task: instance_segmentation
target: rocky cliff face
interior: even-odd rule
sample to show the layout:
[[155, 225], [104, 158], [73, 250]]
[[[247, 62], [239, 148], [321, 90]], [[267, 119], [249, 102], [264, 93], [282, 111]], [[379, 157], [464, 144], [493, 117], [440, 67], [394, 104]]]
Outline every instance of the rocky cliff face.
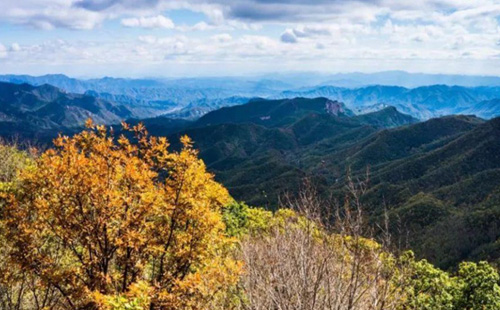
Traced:
[[325, 104], [325, 108], [327, 113], [333, 115], [337, 116], [340, 114], [344, 114], [345, 112], [345, 111], [342, 104], [340, 103], [341, 102], [328, 100]]

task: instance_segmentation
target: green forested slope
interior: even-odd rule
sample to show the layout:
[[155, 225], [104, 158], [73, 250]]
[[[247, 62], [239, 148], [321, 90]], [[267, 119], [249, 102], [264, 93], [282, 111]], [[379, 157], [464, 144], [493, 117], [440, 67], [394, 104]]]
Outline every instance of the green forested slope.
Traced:
[[370, 188], [363, 199], [367, 207], [367, 215], [372, 222], [381, 220], [385, 208], [389, 212], [393, 233], [404, 243], [416, 249], [418, 255], [427, 257], [446, 269], [462, 259], [490, 258], [494, 260], [500, 257], [497, 240], [500, 235], [500, 198], [500, 118], [486, 122], [473, 116], [450, 116], [390, 129], [392, 122], [384, 123], [387, 118], [375, 116], [382, 113], [361, 117], [336, 116], [323, 113], [292, 114], [297, 118], [287, 117], [287, 123], [265, 126], [259, 121], [231, 122], [185, 130], [173, 136], [171, 142], [182, 133], [191, 136], [209, 168], [237, 199], [272, 209], [276, 207], [280, 196], [298, 189], [304, 177], [311, 178], [323, 195], [336, 195], [342, 193], [348, 168], [354, 176], [360, 176], [370, 167]]

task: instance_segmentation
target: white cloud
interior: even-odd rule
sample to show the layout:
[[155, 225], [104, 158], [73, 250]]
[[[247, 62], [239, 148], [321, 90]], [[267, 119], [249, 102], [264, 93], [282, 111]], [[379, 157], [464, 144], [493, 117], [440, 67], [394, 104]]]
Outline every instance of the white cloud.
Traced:
[[154, 28], [158, 28], [173, 29], [175, 26], [172, 20], [162, 15], [147, 17], [133, 18], [127, 18], [121, 20], [121, 24], [126, 27], [131, 27]]
[[4, 45], [0, 43], [0, 58], [6, 58], [7, 56], [7, 49]]
[[20, 1], [0, 1], [0, 20], [17, 24], [27, 25], [33, 27], [48, 30], [56, 28], [68, 28], [80, 30], [92, 29], [103, 22], [108, 16], [99, 12], [95, 12], [74, 6], [74, 0], [46, 0], [42, 1], [34, 0], [24, 0]]
[[[176, 9], [185, 9], [206, 14], [210, 25], [219, 26], [237, 22], [247, 25], [270, 23], [337, 23], [370, 24], [382, 16], [409, 21], [426, 21], [431, 23], [457, 21], [461, 23], [469, 20], [476, 21], [486, 17], [500, 16], [500, 5], [497, 0], [424, 0], [416, 1], [386, 0], [361, 0], [357, 1], [345, 0], [214, 0], [87, 0], [33, 0], [11, 1], [0, 1], [0, 20], [47, 29], [59, 28], [90, 29], [97, 27], [105, 20], [129, 17], [124, 19], [126, 25], [144, 25], [144, 27], [169, 27], [170, 23], [158, 13]], [[147, 18], [141, 16], [153, 16]]]
[[[0, 55], [24, 64], [44, 63], [49, 64], [53, 62], [68, 66], [81, 64], [114, 64], [118, 63], [159, 65], [174, 60], [182, 64], [231, 64], [236, 67], [254, 61], [267, 68], [274, 68], [283, 62], [293, 68], [307, 65], [306, 69], [324, 68], [323, 63], [361, 64], [365, 61], [375, 67], [384, 62], [419, 61], [428, 63], [451, 60], [497, 61], [500, 50], [499, 0], [431, 0], [411, 1], [389, 0], [179, 0], [35, 0], [0, 1], [0, 20], [7, 23], [54, 30], [50, 35], [43, 35], [53, 39], [42, 43], [19, 38], [19, 44], [1, 48]], [[166, 17], [174, 8], [200, 13], [205, 16], [191, 23], [175, 22]], [[131, 38], [127, 29], [108, 29], [107, 20], [119, 20], [124, 27], [146, 28], [135, 30], [143, 35], [137, 39]], [[153, 28], [171, 29], [169, 37], [145, 35], [152, 33], [158, 35], [159, 31], [148, 31]], [[83, 32], [58, 32], [58, 28], [87, 30]], [[56, 41], [61, 33], [67, 41]], [[485, 71], [498, 66], [484, 66]]]
[[226, 33], [222, 33], [224, 34], [220, 34], [213, 36], [212, 35], [212, 39], [220, 43], [223, 43], [231, 41], [233, 39], [231, 35]]
[[157, 37], [149, 35], [147, 36], [139, 36], [139, 41], [149, 44], [153, 44], [157, 42]]
[[20, 51], [21, 49], [20, 45], [17, 43], [12, 43], [10, 49], [11, 51], [16, 52]]

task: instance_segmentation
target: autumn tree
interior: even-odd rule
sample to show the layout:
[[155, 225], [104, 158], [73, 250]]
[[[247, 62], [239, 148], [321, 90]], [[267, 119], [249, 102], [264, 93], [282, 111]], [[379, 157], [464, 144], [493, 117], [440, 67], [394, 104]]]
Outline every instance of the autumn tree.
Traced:
[[[58, 298], [51, 288], [43, 287], [39, 285], [38, 279], [27, 271], [19, 268], [12, 268], [13, 266], [9, 264], [9, 255], [11, 251], [11, 247], [6, 235], [6, 230], [1, 220], [4, 215], [5, 200], [0, 198], [0, 309], [7, 310], [36, 310], [52, 306]], [[18, 174], [20, 170], [29, 168], [33, 163], [33, 159], [36, 154], [36, 150], [25, 145], [21, 150], [20, 145], [0, 140], [0, 190], [4, 198], [15, 189], [18, 182]]]
[[[131, 128], [124, 124], [124, 129], [132, 134], [115, 139], [103, 126], [96, 126], [89, 121], [86, 130], [72, 137], [61, 136], [54, 141], [55, 148], [47, 151], [38, 158], [33, 166], [22, 171], [15, 191], [2, 194], [3, 216], [6, 238], [10, 241], [9, 262], [13, 268], [18, 268], [36, 277], [40, 284], [56, 292], [59, 298], [57, 307], [64, 309], [80, 309], [113, 308], [122, 299], [140, 300], [141, 308], [146, 300], [148, 309], [214, 309], [223, 297], [223, 292], [237, 281], [241, 264], [231, 258], [230, 251], [234, 242], [226, 236], [220, 207], [230, 202], [230, 197], [224, 187], [214, 181], [195, 151], [189, 138], [182, 137], [182, 150], [170, 153], [168, 139], [149, 136], [145, 128], [140, 124]], [[134, 296], [137, 291], [142, 296]]]

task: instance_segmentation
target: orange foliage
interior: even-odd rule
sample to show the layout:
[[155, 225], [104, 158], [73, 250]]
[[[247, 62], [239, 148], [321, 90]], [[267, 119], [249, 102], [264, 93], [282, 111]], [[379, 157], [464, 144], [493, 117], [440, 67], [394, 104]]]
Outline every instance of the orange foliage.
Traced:
[[187, 136], [181, 139], [184, 148], [179, 152], [169, 152], [167, 138], [151, 137], [141, 124], [131, 128], [124, 123], [124, 129], [135, 136], [132, 140], [123, 135], [116, 141], [104, 126], [96, 126], [89, 121], [86, 130], [72, 137], [60, 137], [55, 140], [55, 148], [44, 153], [33, 166], [20, 173], [19, 188], [5, 197], [4, 222], [8, 238], [12, 243], [11, 261], [23, 270], [37, 276], [44, 285], [54, 288], [61, 296], [61, 309], [94, 309], [98, 307], [95, 296], [123, 296], [137, 283], [148, 283], [150, 290], [151, 309], [204, 309], [222, 288], [232, 286], [238, 279], [240, 265], [230, 257], [229, 249], [233, 246], [233, 241], [225, 236], [220, 208], [231, 200], [227, 190], [212, 179]]

